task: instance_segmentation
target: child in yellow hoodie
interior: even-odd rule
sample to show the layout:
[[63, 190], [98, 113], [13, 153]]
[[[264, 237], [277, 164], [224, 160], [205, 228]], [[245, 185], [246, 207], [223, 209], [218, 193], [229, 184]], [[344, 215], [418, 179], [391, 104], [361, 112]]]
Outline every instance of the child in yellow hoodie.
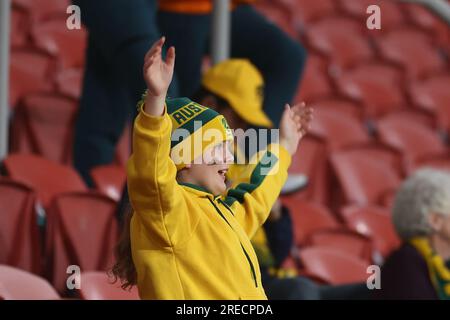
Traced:
[[137, 284], [141, 299], [267, 299], [261, 283], [260, 269], [250, 239], [266, 219], [286, 179], [291, 157], [309, 126], [312, 110], [286, 106], [280, 125], [280, 144], [271, 144], [255, 158], [260, 160], [248, 166], [250, 181], [234, 185], [226, 191], [225, 175], [233, 158], [230, 148], [233, 137], [224, 117], [211, 109], [200, 105], [186, 98], [166, 99], [167, 90], [172, 78], [175, 59], [175, 48], [169, 48], [165, 62], [160, 55], [165, 39], [161, 38], [152, 47], [145, 56], [143, 73], [148, 89], [139, 106], [139, 114], [135, 120], [133, 138], [133, 152], [127, 166], [129, 196], [133, 211], [129, 228], [125, 229], [118, 247], [116, 264], [113, 269], [114, 275], [122, 280], [124, 287]]

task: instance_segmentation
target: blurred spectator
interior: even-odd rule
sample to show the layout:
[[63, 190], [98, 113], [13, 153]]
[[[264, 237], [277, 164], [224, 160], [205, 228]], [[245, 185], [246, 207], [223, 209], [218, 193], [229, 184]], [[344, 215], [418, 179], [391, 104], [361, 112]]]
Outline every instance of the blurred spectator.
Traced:
[[394, 225], [404, 244], [388, 258], [382, 269], [381, 276], [381, 290], [374, 290], [375, 297], [379, 299], [450, 299], [450, 173], [433, 169], [421, 169], [406, 180], [396, 195], [392, 216]]
[[[285, 102], [291, 102], [298, 86], [306, 59], [306, 50], [296, 41], [292, 39], [274, 24], [270, 22], [250, 5], [251, 0], [233, 0], [232, 4], [231, 23], [231, 57], [249, 59], [263, 75], [265, 87], [264, 109], [273, 123], [279, 123]], [[181, 96], [192, 96], [201, 84], [201, 69], [203, 58], [208, 52], [211, 34], [212, 6], [212, 0], [159, 0], [159, 7], [158, 20], [161, 31], [167, 38], [167, 45], [177, 47], [177, 62], [175, 69], [179, 82], [179, 92]]]
[[[139, 100], [140, 94], [146, 89], [142, 74], [142, 64], [143, 58], [148, 49], [160, 36], [156, 23], [156, 16], [157, 4], [155, 0], [135, 0], [131, 1], [115, 0], [102, 1], [82, 0], [73, 0], [81, 9], [81, 17], [83, 23], [89, 31], [86, 65], [79, 111], [75, 130], [74, 165], [88, 185], [93, 186], [89, 170], [98, 165], [113, 163], [116, 145], [125, 128], [127, 122], [135, 111], [135, 102]], [[173, 85], [171, 94], [176, 95], [176, 89]]]

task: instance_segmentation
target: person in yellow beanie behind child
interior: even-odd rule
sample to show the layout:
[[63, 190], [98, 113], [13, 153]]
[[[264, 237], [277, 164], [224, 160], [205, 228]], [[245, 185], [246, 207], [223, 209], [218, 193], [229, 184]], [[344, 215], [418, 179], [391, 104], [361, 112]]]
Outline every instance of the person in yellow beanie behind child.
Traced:
[[[127, 165], [128, 187], [132, 211], [118, 246], [116, 263], [112, 270], [114, 275], [122, 281], [123, 287], [137, 285], [141, 299], [268, 299], [262, 286], [259, 264], [250, 239], [266, 219], [286, 179], [291, 157], [296, 151], [300, 140], [306, 134], [312, 119], [312, 109], [286, 105], [280, 124], [280, 135], [279, 144], [273, 143], [261, 152], [260, 161], [249, 165], [253, 172], [249, 181], [244, 185], [233, 186], [227, 190], [225, 176], [233, 157], [229, 148], [232, 138], [227, 122], [223, 116], [186, 98], [166, 99], [167, 91], [172, 78], [175, 59], [175, 48], [169, 48], [165, 62], [160, 56], [165, 39], [161, 37], [145, 55], [144, 76], [148, 89], [139, 105], [139, 113], [134, 123], [133, 142], [133, 151]], [[216, 133], [212, 143], [208, 133], [211, 129]]]

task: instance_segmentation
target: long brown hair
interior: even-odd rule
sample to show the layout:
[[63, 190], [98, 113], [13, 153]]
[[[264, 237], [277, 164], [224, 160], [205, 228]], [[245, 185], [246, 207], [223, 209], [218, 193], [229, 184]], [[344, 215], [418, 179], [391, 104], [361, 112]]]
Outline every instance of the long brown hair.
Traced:
[[135, 266], [133, 262], [131, 249], [130, 228], [131, 219], [133, 215], [132, 211], [131, 206], [128, 205], [124, 218], [122, 230], [119, 240], [115, 248], [115, 255], [116, 261], [110, 272], [114, 278], [114, 283], [120, 280], [122, 289], [130, 289], [137, 284], [137, 275]]

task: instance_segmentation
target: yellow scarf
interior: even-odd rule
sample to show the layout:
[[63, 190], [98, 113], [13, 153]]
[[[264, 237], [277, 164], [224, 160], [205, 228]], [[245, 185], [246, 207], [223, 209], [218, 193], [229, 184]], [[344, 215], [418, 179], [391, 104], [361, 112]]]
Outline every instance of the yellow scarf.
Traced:
[[427, 238], [421, 237], [415, 237], [410, 240], [410, 244], [414, 246], [425, 260], [427, 264], [430, 278], [437, 293], [440, 300], [450, 300], [450, 271], [445, 264], [443, 258], [437, 255], [431, 247]]

